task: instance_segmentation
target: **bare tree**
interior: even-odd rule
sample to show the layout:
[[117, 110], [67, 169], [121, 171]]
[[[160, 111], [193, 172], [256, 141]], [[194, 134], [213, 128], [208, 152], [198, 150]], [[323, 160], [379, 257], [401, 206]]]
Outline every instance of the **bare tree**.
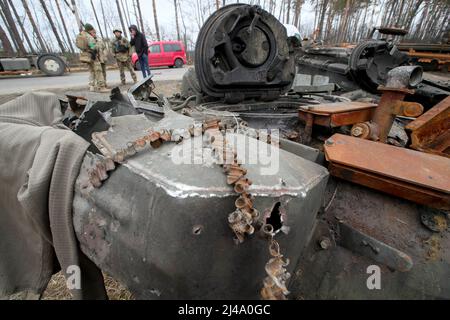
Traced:
[[19, 15], [18, 14], [16, 9], [14, 5], [11, 0], [8, 0], [9, 4], [12, 9], [14, 15], [18, 24], [19, 24], [20, 28], [29, 47], [31, 52], [34, 54], [36, 53], [32, 44], [24, 27], [24, 25]]
[[124, 0], [125, 4], [124, 10], [126, 14], [128, 19], [127, 18], [128, 22], [128, 26], [131, 25], [131, 18], [129, 9], [128, 2], [127, 0]]
[[183, 12], [181, 8], [181, 1], [179, 0], [178, 3], [178, 7], [180, 14], [181, 20], [183, 27], [183, 41], [185, 48], [185, 50], [188, 50], [187, 35], [187, 28], [185, 23], [184, 16]]
[[296, 0], [295, 6], [294, 17], [294, 25], [300, 28], [301, 18], [301, 9], [303, 4], [303, 0]]
[[138, 9], [140, 25], [141, 30], [144, 30], [144, 26], [142, 13], [140, 4], [140, 0], [136, 0], [136, 5]]
[[278, 20], [282, 21], [282, 11], [284, 4], [284, 0], [281, 0], [279, 13], [278, 18]]
[[325, 40], [329, 39], [333, 22], [335, 18], [335, 15], [336, 11], [334, 6], [330, 5], [328, 10], [328, 14], [325, 31], [323, 38]]
[[40, 50], [44, 52], [48, 50], [46, 50], [46, 45], [45, 45], [41, 35], [32, 15], [27, 3], [26, 0], [22, 0], [22, 4], [30, 22], [32, 26], [35, 36], [36, 37], [38, 41], [40, 46]]
[[77, 6], [75, 0], [71, 0], [71, 4], [69, 4], [68, 0], [64, 0], [64, 2], [74, 15], [77, 23], [78, 29], [78, 31], [81, 31], [83, 28], [83, 23], [80, 17], [79, 11]]
[[397, 16], [395, 25], [396, 27], [400, 27], [401, 23], [401, 20], [404, 14], [403, 13], [403, 9], [405, 4], [405, 0], [400, 0], [400, 6], [398, 12], [399, 14]]
[[178, 13], [177, 0], [174, 0], [175, 17], [176, 25], [177, 36], [177, 40], [180, 41], [180, 33], [178, 17]]
[[[409, 30], [411, 29], [411, 26], [415, 16], [416, 16], [420, 7], [423, 2], [423, 0], [418, 0], [417, 2], [416, 0], [412, 7], [409, 11], [408, 15], [405, 22], [405, 27], [408, 31]], [[411, 35], [411, 32], [410, 33]]]
[[132, 0], [132, 4], [134, 12], [135, 19], [136, 21], [136, 25], [140, 26], [139, 21], [139, 16], [136, 3], [135, 4], [135, 0]]
[[71, 39], [66, 25], [64, 16], [60, 7], [58, 0], [55, 0], [56, 6], [61, 20], [66, 37], [67, 38], [69, 47], [71, 52], [74, 53], [75, 53], [74, 47], [73, 47]]
[[18, 54], [22, 56], [26, 54], [26, 50], [20, 38], [19, 33], [18, 31], [7, 2], [3, 0], [0, 0], [0, 8], [2, 9], [6, 24], [9, 29], [11, 37], [13, 40], [16, 46]]
[[119, 4], [119, 0], [116, 0], [117, 11], [118, 11], [121, 24], [123, 30], [122, 30], [125, 36], [126, 37], [127, 37], [127, 33], [125, 27], [124, 21], [123, 19], [122, 12], [121, 8]]
[[11, 43], [6, 33], [0, 24], [0, 41], [2, 44], [4, 53], [8, 56], [12, 56], [14, 55], [14, 51]]
[[[104, 34], [103, 34], [99, 20], [97, 14], [95, 7], [93, 3], [93, 0], [90, 0], [90, 1], [94, 15], [95, 18], [97, 23], [98, 27], [101, 37], [102, 38], [104, 38]], [[106, 33], [106, 30], [105, 31]]]
[[[1, 17], [4, 24], [6, 28], [9, 32], [9, 37], [11, 41], [14, 53], [15, 52], [17, 52], [17, 46], [16, 39], [12, 36], [10, 32], [9, 25], [4, 14], [3, 10], [1, 10], [0, 11], [0, 17]], [[7, 36], [8, 38], [8, 33]], [[1, 9], [1, 6], [0, 8]]]
[[103, 2], [104, 1], [100, 0], [100, 3], [103, 20], [105, 33], [107, 35], [109, 33], [108, 30], [106, 21], [107, 21], [105, 14], [103, 3]]
[[155, 0], [152, 0], [153, 11], [155, 26], [156, 33], [158, 41], [160, 41], [161, 40], [160, 35], [159, 27], [158, 23], [157, 12]]
[[320, 41], [322, 39], [324, 24], [325, 15], [327, 7], [329, 3], [329, 0], [322, 0], [320, 8], [320, 14], [318, 20], [318, 32], [317, 37]]
[[216, 10], [219, 10], [220, 6], [220, 0], [216, 0]]
[[287, 0], [287, 8], [286, 19], [286, 23], [289, 24], [290, 22], [290, 14], [292, 2], [291, 0]]
[[70, 51], [69, 47], [69, 43], [71, 42], [70, 38], [65, 39], [67, 38], [64, 35], [63, 28], [58, 18], [57, 14], [55, 10], [55, 6], [51, 3], [51, 0], [47, 0], [48, 3], [49, 1], [48, 9], [50, 14], [53, 18], [54, 23], [57, 30], [60, 35], [62, 41], [65, 49], [69, 52]]
[[341, 21], [341, 25], [339, 28], [339, 33], [338, 42], [342, 42], [345, 39], [348, 25], [349, 15], [351, 0], [346, 0], [346, 5], [345, 5], [343, 21]]
[[65, 53], [67, 51], [66, 50], [62, 41], [60, 37], [57, 29], [54, 22], [52, 17], [49, 12], [44, 0], [39, 0], [40, 3], [45, 13], [51, 28], [56, 39], [60, 48], [61, 52]]
[[355, 41], [359, 41], [364, 33], [365, 33], [366, 25], [366, 20], [368, 9], [370, 2], [371, 1], [367, 1], [364, 5], [365, 7], [363, 21], [362, 25], [359, 28], [359, 32], [356, 31], [358, 30], [355, 30]]
[[126, 13], [125, 7], [123, 1], [124, 0], [119, 0], [119, 4], [121, 8], [121, 11], [123, 14], [125, 24], [127, 27], [130, 26], [129, 20], [127, 16], [127, 11]]
[[[10, 42], [12, 45], [13, 51], [14, 53], [18, 50], [17, 49], [16, 39], [10, 35], [9, 35], [11, 39], [12, 43]], [[2, 19], [2, 20], [6, 27], [7, 30], [9, 27], [8, 23], [2, 10], [0, 10], [0, 16]], [[5, 33], [8, 39], [9, 42], [8, 34]]]

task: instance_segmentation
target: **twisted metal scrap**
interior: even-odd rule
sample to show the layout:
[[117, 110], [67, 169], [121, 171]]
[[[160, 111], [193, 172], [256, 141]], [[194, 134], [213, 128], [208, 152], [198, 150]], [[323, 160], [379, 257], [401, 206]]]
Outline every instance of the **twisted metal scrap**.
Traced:
[[272, 257], [267, 263], [265, 267], [266, 272], [268, 276], [263, 280], [264, 286], [261, 290], [261, 296], [263, 300], [286, 300], [286, 296], [290, 293], [287, 289], [286, 282], [291, 276], [287, 271], [285, 267], [289, 264], [289, 259], [284, 260], [280, 252], [280, 248], [278, 242], [272, 239], [269, 243], [269, 251]]

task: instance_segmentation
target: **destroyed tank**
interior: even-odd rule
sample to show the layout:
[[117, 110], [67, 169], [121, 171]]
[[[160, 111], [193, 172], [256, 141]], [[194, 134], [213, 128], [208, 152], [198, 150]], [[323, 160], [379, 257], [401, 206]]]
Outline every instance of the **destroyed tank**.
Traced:
[[[331, 87], [338, 92], [346, 92], [361, 89], [370, 93], [378, 93], [378, 87], [386, 82], [389, 71], [396, 67], [410, 65], [413, 61], [406, 52], [399, 50], [398, 38], [407, 34], [408, 30], [390, 27], [375, 27], [367, 38], [355, 44], [320, 45], [316, 43], [308, 44], [302, 47], [296, 58], [299, 71], [297, 77], [294, 90], [302, 93], [304, 88], [322, 91]], [[450, 94], [449, 84], [443, 84], [428, 78], [417, 85], [413, 97], [407, 99], [411, 101], [421, 102], [426, 108], [431, 107]]]
[[[450, 241], [448, 229], [450, 202], [450, 160], [444, 151], [436, 155], [433, 143], [426, 151], [389, 145], [380, 138], [380, 132], [389, 133], [396, 115], [407, 114], [416, 119], [425, 110], [403, 103], [403, 98], [420, 82], [421, 70], [407, 67], [388, 74], [380, 84], [396, 103], [395, 115], [391, 103], [354, 101], [331, 94], [296, 93], [290, 90], [295, 77], [295, 43], [287, 38], [283, 25], [270, 14], [257, 6], [235, 4], [222, 7], [209, 18], [199, 33], [196, 50], [196, 67], [185, 74], [182, 93], [167, 99], [159, 96], [150, 77], [131, 87], [126, 97], [115, 89], [109, 102], [90, 102], [79, 119], [69, 124], [74, 131], [91, 143], [76, 184], [73, 208], [75, 229], [82, 251], [99, 267], [123, 283], [138, 299], [450, 299]], [[450, 107], [448, 97], [431, 118], [442, 126], [433, 141], [448, 136], [448, 126], [441, 120]], [[257, 157], [264, 155], [264, 149], [278, 155], [276, 171], [265, 163], [244, 161], [246, 155]], [[238, 142], [240, 138], [248, 141], [244, 149]], [[364, 138], [357, 134], [365, 131], [364, 123], [369, 129]], [[412, 127], [410, 137], [421, 131]], [[218, 159], [232, 161], [224, 165]], [[401, 80], [395, 82], [399, 72]]]

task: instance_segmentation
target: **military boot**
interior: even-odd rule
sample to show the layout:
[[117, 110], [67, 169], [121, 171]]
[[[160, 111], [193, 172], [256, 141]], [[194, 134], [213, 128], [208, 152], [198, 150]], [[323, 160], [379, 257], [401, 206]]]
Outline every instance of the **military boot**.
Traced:
[[96, 92], [103, 93], [109, 93], [110, 91], [111, 90], [105, 87], [98, 87], [96, 91]]

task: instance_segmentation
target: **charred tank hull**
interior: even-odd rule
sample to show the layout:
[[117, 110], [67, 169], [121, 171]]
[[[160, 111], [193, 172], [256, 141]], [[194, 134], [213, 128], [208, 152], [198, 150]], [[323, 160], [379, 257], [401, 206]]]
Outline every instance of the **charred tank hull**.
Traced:
[[[180, 151], [184, 144], [200, 142], [200, 146], [193, 151], [198, 155], [204, 151], [200, 141], [186, 141], [180, 144], [169, 144], [135, 155], [117, 168], [100, 188], [85, 188], [89, 170], [99, 156], [91, 153], [86, 156], [76, 186], [73, 210], [75, 230], [83, 252], [98, 266], [122, 282], [138, 299], [258, 299], [266, 272], [264, 267], [270, 256], [266, 238], [258, 232], [238, 245], [234, 241], [227, 217], [235, 208], [236, 193], [227, 182], [222, 168], [215, 164], [174, 164], [171, 155]], [[280, 244], [284, 256], [290, 260], [288, 271], [293, 274], [303, 248], [308, 244], [320, 208], [328, 176], [327, 170], [319, 165], [280, 149], [279, 169], [274, 174], [264, 175], [264, 167], [258, 164], [246, 165], [247, 175], [253, 183], [249, 190], [254, 198], [254, 205], [261, 213], [260, 219], [262, 224], [271, 219], [277, 220], [275, 238]], [[112, 147], [117, 148], [146, 130], [159, 124], [150, 121], [142, 116], [114, 117], [114, 123], [105, 138]], [[174, 119], [163, 118], [164, 126], [173, 127], [176, 122], [191, 123], [193, 119], [179, 115]], [[247, 151], [255, 156], [266, 144], [254, 140], [256, 144]]]

